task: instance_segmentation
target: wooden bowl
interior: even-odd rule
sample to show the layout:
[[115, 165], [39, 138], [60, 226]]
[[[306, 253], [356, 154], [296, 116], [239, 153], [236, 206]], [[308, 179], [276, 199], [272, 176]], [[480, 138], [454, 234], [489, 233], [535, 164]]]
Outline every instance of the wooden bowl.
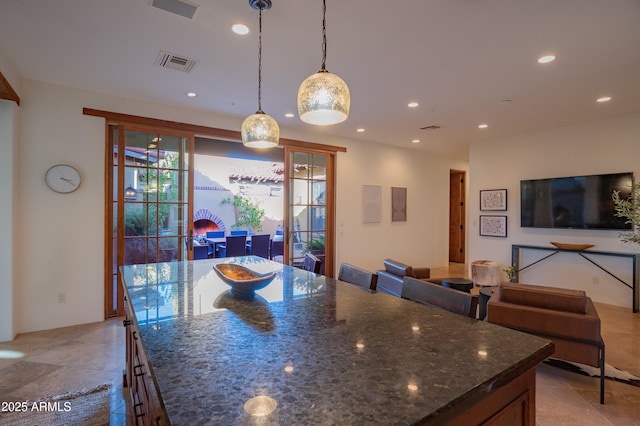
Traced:
[[213, 265], [214, 269], [222, 279], [226, 283], [231, 287], [231, 293], [235, 296], [244, 299], [253, 299], [255, 295], [255, 291], [268, 285], [276, 275], [276, 272], [262, 273], [258, 273], [240, 265], [227, 263]]
[[574, 244], [555, 242], [550, 242], [551, 244], [560, 249], [570, 250], [577, 251], [581, 251], [585, 250], [594, 246], [593, 244]]

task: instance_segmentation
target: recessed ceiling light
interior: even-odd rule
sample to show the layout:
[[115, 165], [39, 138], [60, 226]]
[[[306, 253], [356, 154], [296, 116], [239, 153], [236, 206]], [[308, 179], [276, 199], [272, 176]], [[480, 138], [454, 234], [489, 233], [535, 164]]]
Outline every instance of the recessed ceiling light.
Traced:
[[232, 25], [232, 31], [237, 34], [240, 35], [245, 35], [249, 33], [249, 29], [246, 25], [242, 24], [236, 24]]
[[597, 99], [597, 102], [602, 103], [610, 101], [612, 98], [608, 96], [604, 96], [606, 97], [601, 97]]
[[488, 124], [482, 123], [484, 124], [480, 124], [479, 123], [478, 128], [483, 129], [487, 128], [488, 126]]
[[416, 144], [421, 142], [420, 141], [419, 139], [415, 139], [411, 141], [413, 142], [412, 143]]
[[194, 92], [188, 92], [185, 94], [189, 97], [195, 97], [198, 95]]
[[363, 128], [359, 128], [358, 127], [357, 132], [361, 132], [360, 133], [365, 131], [365, 129]]
[[290, 118], [294, 117], [294, 114], [292, 113], [287, 113], [286, 112], [285, 117]]
[[548, 56], [543, 56], [538, 59], [538, 63], [543, 64], [551, 62], [555, 60], [557, 58], [553, 55], [546, 55]]
[[417, 102], [410, 102], [408, 105], [408, 107], [413, 108], [415, 108], [419, 106], [419, 103]]

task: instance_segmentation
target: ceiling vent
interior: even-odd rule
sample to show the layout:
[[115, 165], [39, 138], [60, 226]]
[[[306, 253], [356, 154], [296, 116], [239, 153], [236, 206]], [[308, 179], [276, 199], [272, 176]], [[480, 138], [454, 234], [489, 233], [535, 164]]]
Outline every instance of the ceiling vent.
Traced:
[[429, 131], [437, 130], [441, 128], [441, 126], [435, 125], [430, 125], [428, 126], [422, 127], [419, 129]]
[[188, 73], [193, 70], [196, 65], [198, 61], [182, 56], [181, 56], [164, 51], [160, 51], [160, 52], [156, 60], [155, 65], [165, 68], [168, 68]]
[[151, 6], [189, 19], [192, 19], [198, 7], [198, 5], [186, 1], [178, 0], [151, 0]]

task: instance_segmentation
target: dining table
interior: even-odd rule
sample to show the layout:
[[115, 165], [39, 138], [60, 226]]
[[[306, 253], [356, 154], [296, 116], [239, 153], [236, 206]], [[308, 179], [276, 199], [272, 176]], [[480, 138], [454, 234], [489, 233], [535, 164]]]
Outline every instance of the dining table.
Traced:
[[[127, 381], [132, 397], [132, 409], [140, 424], [187, 425], [347, 425], [478, 424], [500, 416], [522, 419], [521, 424], [535, 424], [535, 367], [553, 352], [553, 343], [547, 340], [327, 277], [255, 256], [121, 266], [120, 273], [125, 292], [127, 316]], [[249, 298], [237, 298], [213, 265], [239, 265], [258, 274], [276, 273], [274, 279]]]
[[[226, 236], [224, 237], [205, 237], [204, 240], [213, 248], [214, 257], [217, 257], [218, 250], [218, 246], [226, 243]], [[246, 242], [247, 250], [250, 250], [252, 238], [253, 235], [246, 235]]]

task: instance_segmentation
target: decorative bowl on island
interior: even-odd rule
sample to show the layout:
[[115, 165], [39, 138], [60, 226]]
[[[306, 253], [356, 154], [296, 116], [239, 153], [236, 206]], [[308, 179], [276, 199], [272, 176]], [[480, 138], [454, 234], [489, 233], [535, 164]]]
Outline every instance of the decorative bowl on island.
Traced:
[[276, 275], [275, 271], [264, 273], [258, 273], [240, 265], [227, 263], [215, 264], [213, 267], [223, 281], [231, 287], [231, 293], [236, 297], [249, 300], [255, 298], [255, 291], [265, 287], [271, 282]]

